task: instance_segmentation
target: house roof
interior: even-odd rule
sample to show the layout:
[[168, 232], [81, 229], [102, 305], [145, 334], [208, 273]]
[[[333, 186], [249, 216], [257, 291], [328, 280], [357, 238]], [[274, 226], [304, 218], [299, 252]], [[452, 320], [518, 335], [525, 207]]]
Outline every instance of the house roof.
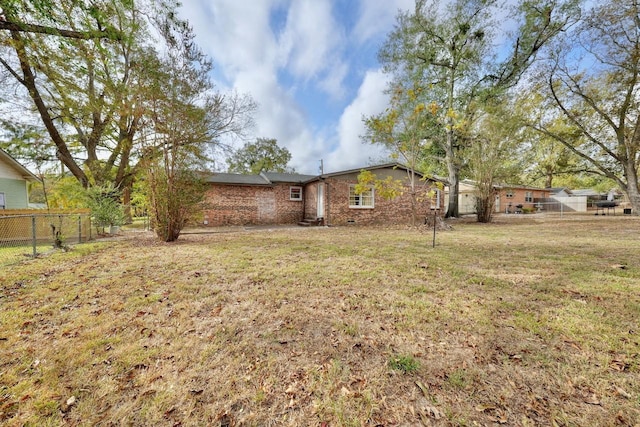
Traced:
[[521, 189], [528, 190], [543, 191], [550, 192], [550, 188], [544, 188], [529, 186], [524, 185], [504, 184], [497, 184], [493, 186], [497, 189]]
[[316, 177], [313, 175], [309, 175], [293, 173], [287, 173], [265, 172], [261, 172], [261, 175], [273, 183], [303, 183], [312, 179]]
[[[360, 168], [334, 172], [320, 175], [311, 175], [292, 173], [262, 172], [258, 175], [252, 174], [222, 173], [214, 173], [206, 178], [206, 182], [218, 184], [239, 185], [268, 186], [277, 183], [305, 184], [317, 180], [330, 177], [355, 173], [359, 173], [362, 170], [374, 170], [392, 168], [408, 170], [407, 167], [399, 163], [388, 163], [379, 165], [367, 166]], [[437, 181], [444, 181], [438, 178], [432, 177], [428, 177], [432, 180]], [[425, 175], [416, 171], [417, 175], [424, 177]]]
[[[359, 168], [341, 171], [338, 171], [320, 175], [321, 176], [313, 177], [311, 180], [319, 179], [336, 176], [351, 174], [355, 173], [359, 173], [363, 170], [373, 171], [373, 170], [394, 168], [399, 169], [405, 170], [409, 170], [408, 166], [395, 162], [377, 165], [369, 166], [364, 166]], [[418, 171], [415, 171], [416, 174], [421, 177], [426, 177], [434, 181], [437, 181], [446, 182], [440, 178], [429, 176], [423, 174]]]
[[0, 148], [0, 160], [8, 164], [20, 174], [25, 180], [33, 182], [38, 182], [41, 180], [21, 164], [5, 151]]
[[606, 192], [602, 193], [592, 189], [575, 189], [577, 190], [572, 190], [572, 195], [577, 196], [600, 196], [606, 194]]
[[230, 173], [215, 173], [206, 178], [206, 182], [212, 183], [223, 184], [248, 185], [268, 185], [270, 184], [266, 179], [259, 175], [250, 175]]
[[226, 173], [215, 173], [206, 178], [206, 181], [210, 183], [236, 185], [258, 185], [267, 186], [276, 183], [292, 183], [301, 184], [315, 177], [312, 175], [307, 175], [292, 173], [261, 172], [260, 174], [248, 174]]
[[[493, 188], [498, 190], [503, 189], [522, 189], [526, 190], [545, 191], [552, 191], [548, 188], [542, 188], [523, 185], [513, 184], [505, 184], [499, 183], [501, 184], [493, 184]], [[476, 181], [469, 179], [464, 179], [459, 182], [465, 185], [475, 187], [476, 185]]]
[[552, 187], [546, 189], [550, 190], [551, 194], [557, 194], [563, 192], [563, 191], [568, 194], [572, 194], [573, 193], [572, 190], [569, 189], [565, 187]]

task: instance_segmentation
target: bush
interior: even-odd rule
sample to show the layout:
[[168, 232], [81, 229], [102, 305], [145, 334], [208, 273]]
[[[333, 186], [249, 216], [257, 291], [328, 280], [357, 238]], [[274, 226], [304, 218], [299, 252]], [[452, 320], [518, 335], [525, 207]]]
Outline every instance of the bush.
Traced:
[[103, 233], [105, 227], [120, 226], [124, 224], [126, 217], [122, 206], [120, 202], [120, 195], [119, 191], [110, 185], [99, 187], [93, 187], [88, 190], [88, 204], [91, 210], [92, 220], [97, 229], [102, 228]]

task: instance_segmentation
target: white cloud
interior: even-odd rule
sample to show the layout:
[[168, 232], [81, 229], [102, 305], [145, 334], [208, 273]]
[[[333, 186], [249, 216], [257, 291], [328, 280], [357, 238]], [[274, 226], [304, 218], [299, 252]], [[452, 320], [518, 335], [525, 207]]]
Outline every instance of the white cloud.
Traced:
[[399, 10], [409, 10], [414, 8], [415, 4], [415, 0], [392, 0], [382, 1], [360, 0], [360, 6], [359, 19], [354, 29], [354, 37], [356, 37], [359, 43], [364, 43], [374, 38], [381, 36], [385, 36], [393, 27], [397, 14]]
[[388, 77], [379, 70], [367, 72], [356, 97], [344, 111], [340, 119], [338, 127], [338, 147], [331, 153], [326, 164], [325, 170], [335, 170], [355, 168], [366, 165], [370, 159], [383, 156], [385, 150], [380, 147], [363, 142], [361, 137], [366, 131], [362, 118], [380, 113], [388, 106], [388, 96], [382, 92], [387, 85]]
[[334, 99], [339, 99], [343, 92], [343, 82], [348, 70], [348, 64], [341, 58], [347, 41], [344, 30], [338, 21], [333, 17], [332, 3], [313, 0], [296, 0], [291, 2], [285, 29], [279, 41], [281, 46], [280, 55], [283, 61], [281, 65], [285, 67], [294, 76], [305, 83], [315, 80], [318, 82], [318, 87], [322, 89]]
[[198, 36], [198, 43], [214, 60], [214, 65], [220, 68], [224, 75], [230, 80], [235, 79], [235, 73], [257, 66], [265, 64], [274, 64], [277, 56], [277, 44], [269, 25], [269, 14], [272, 7], [277, 4], [277, 0], [262, 0], [258, 2], [251, 2], [231, 0], [205, 1], [190, 1], [183, 9], [184, 15], [192, 24]]
[[[197, 43], [213, 58], [218, 87], [250, 94], [259, 105], [255, 118], [255, 130], [250, 137], [276, 138], [281, 146], [286, 147], [292, 154], [291, 166], [302, 173], [317, 174], [319, 159], [324, 159], [326, 171], [361, 166], [381, 152], [379, 148], [362, 143], [360, 137], [365, 132], [361, 117], [378, 113], [387, 106], [387, 98], [383, 93], [387, 78], [379, 71], [367, 70], [360, 56], [350, 51], [361, 42], [362, 37], [383, 37], [392, 26], [398, 6], [414, 0], [394, 0], [392, 7], [382, 2], [362, 1], [360, 8], [368, 13], [357, 24], [367, 31], [359, 35], [344, 22], [334, 9], [337, 1], [297, 0], [192, 0], [183, 3], [183, 16], [191, 22], [197, 35]], [[305, 98], [308, 103], [319, 91], [328, 95], [327, 108], [335, 108], [326, 116], [310, 117], [300, 102]], [[360, 86], [353, 100], [344, 99], [357, 91], [345, 87], [347, 83]], [[274, 15], [282, 28], [272, 28]], [[374, 57], [369, 60], [369, 66], [377, 67]], [[339, 122], [331, 121], [326, 117], [340, 117]]]

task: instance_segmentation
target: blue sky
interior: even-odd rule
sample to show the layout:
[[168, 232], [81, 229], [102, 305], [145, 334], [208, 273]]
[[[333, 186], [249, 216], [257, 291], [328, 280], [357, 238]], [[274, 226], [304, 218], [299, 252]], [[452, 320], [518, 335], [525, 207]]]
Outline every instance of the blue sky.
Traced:
[[319, 160], [323, 159], [326, 172], [364, 166], [372, 159], [380, 159], [383, 155], [380, 148], [362, 142], [360, 136], [364, 131], [362, 117], [382, 112], [387, 105], [387, 97], [383, 94], [388, 76], [381, 73], [377, 58], [378, 49], [394, 26], [397, 10], [413, 8], [414, 0], [189, 0], [183, 2], [181, 13], [193, 25], [198, 44], [214, 60], [213, 78], [221, 91], [233, 90], [251, 95], [258, 105], [255, 120], [256, 124], [250, 135], [250, 140], [259, 137], [276, 138], [280, 146], [286, 147], [292, 154], [291, 164], [298, 172], [314, 174], [318, 171]]

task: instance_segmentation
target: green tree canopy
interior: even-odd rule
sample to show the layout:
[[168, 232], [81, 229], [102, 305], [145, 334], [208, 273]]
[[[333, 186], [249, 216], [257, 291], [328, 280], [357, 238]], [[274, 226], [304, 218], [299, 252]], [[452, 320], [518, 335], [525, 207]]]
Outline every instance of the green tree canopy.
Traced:
[[463, 148], [472, 141], [467, 138], [466, 128], [471, 127], [478, 109], [477, 104], [499, 96], [517, 83], [533, 61], [538, 51], [565, 27], [573, 18], [576, 13], [573, 7], [574, 0], [548, 0], [541, 2], [522, 1], [513, 11], [512, 17], [519, 25], [517, 30], [507, 38], [508, 54], [501, 54], [506, 45], [498, 43], [498, 35], [493, 30], [496, 26], [493, 17], [501, 6], [496, 0], [456, 0], [443, 7], [438, 1], [417, 0], [413, 11], [400, 13], [397, 18], [397, 25], [382, 48], [379, 55], [385, 71], [394, 74], [393, 87], [404, 82], [418, 83], [422, 89], [422, 102], [426, 105], [434, 104], [439, 107], [439, 120], [432, 122], [441, 128], [442, 138], [438, 140], [447, 167], [450, 192], [447, 216], [458, 216], [458, 185], [460, 172], [465, 162]]
[[[16, 93], [31, 103], [35, 116], [46, 130], [50, 144], [57, 158], [84, 187], [113, 183], [116, 188], [125, 190], [131, 187], [136, 175], [142, 168], [147, 157], [153, 157], [162, 147], [143, 146], [144, 134], [150, 130], [154, 117], [155, 88], [164, 84], [158, 81], [163, 75], [153, 73], [163, 51], [171, 49], [171, 45], [181, 44], [186, 48], [175, 51], [188, 56], [196, 50], [189, 24], [177, 18], [178, 2], [147, 0], [96, 0], [89, 3], [75, 0], [17, 2], [9, 0], [3, 7], [8, 17], [20, 22], [39, 22], [71, 29], [75, 31], [113, 30], [122, 36], [114, 39], [93, 38], [53, 37], [48, 33], [11, 30], [0, 33], [0, 65], [19, 89], [5, 87], [13, 92], [4, 96], [14, 102]], [[254, 105], [250, 99], [236, 94], [222, 94], [209, 84], [205, 92], [212, 97], [206, 106], [209, 117], [207, 135], [210, 146], [220, 144], [223, 136], [229, 134], [241, 134], [249, 124]], [[211, 65], [201, 57], [186, 57], [187, 62], [208, 71]], [[184, 81], [200, 88], [202, 83], [185, 73]], [[14, 120], [33, 121], [35, 117], [23, 111]]]
[[533, 94], [543, 94], [547, 96], [531, 106], [535, 113], [529, 116], [529, 125], [544, 135], [561, 143], [574, 154], [590, 165], [593, 171], [615, 182], [627, 194], [635, 215], [640, 215], [640, 198], [638, 170], [640, 166], [640, 68], [640, 2], [617, 2], [601, 3], [588, 10], [580, 24], [565, 34], [528, 93], [529, 99], [533, 99]]
[[287, 148], [278, 146], [276, 139], [261, 138], [257, 138], [255, 142], [245, 143], [244, 146], [231, 155], [227, 160], [229, 172], [258, 174], [262, 171], [271, 172], [293, 172], [294, 170], [287, 166], [291, 158], [291, 154]]

